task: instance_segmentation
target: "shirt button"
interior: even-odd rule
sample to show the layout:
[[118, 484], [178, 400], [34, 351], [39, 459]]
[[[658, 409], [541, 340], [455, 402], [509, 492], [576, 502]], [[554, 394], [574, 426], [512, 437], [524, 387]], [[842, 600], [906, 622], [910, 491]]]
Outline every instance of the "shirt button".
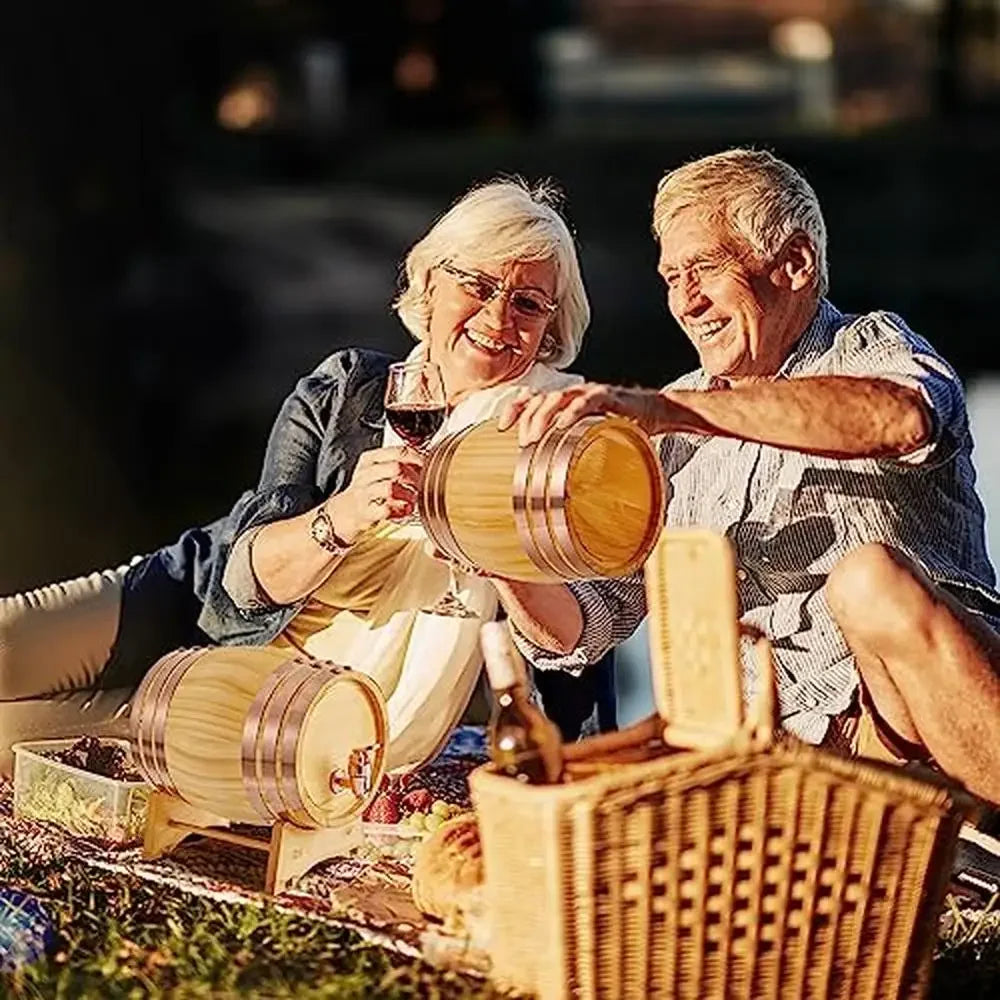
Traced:
[[742, 582], [747, 579], [747, 572], [742, 568], [738, 568], [736, 572], [737, 579]]

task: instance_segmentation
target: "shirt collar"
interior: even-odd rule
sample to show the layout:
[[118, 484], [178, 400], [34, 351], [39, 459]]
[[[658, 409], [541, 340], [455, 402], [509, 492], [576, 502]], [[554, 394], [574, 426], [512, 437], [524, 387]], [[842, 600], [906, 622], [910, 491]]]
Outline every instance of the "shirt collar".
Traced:
[[778, 377], [791, 377], [805, 369], [809, 369], [832, 345], [837, 329], [842, 325], [843, 315], [830, 301], [823, 297], [812, 320], [778, 371]]

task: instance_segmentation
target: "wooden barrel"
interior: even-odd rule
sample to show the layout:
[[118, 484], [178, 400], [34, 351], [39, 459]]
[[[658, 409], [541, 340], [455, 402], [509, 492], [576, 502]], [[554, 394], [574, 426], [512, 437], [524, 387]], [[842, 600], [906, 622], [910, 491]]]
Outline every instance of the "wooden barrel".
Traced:
[[229, 820], [259, 824], [282, 820], [307, 828], [328, 827], [360, 815], [376, 793], [384, 768], [388, 731], [385, 703], [378, 686], [368, 677], [331, 663], [267, 647], [229, 647], [176, 650], [158, 660], [143, 679], [129, 716], [136, 762], [151, 785]]
[[586, 417], [565, 430], [553, 426], [535, 446], [519, 447], [516, 426], [500, 433], [494, 420], [475, 425], [444, 438], [426, 457], [418, 499], [423, 526], [438, 548], [458, 561], [509, 579], [544, 582], [628, 575], [641, 567], [655, 544], [662, 528], [665, 490], [659, 459], [648, 437], [636, 425], [619, 417]]

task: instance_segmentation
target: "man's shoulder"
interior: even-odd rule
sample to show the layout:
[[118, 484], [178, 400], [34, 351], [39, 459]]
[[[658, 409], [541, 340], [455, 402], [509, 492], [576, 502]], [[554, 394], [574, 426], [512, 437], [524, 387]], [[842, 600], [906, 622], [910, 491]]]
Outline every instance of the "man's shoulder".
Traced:
[[902, 351], [911, 354], [944, 360], [934, 346], [924, 337], [916, 333], [899, 314], [888, 310], [874, 310], [866, 313], [843, 316], [833, 338], [833, 350], [844, 357], [868, 353], [875, 355]]

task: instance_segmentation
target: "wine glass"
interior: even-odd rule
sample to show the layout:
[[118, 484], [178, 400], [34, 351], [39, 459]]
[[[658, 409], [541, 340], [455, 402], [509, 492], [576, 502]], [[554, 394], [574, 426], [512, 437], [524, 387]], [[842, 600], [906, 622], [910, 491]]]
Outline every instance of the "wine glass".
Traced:
[[[438, 365], [428, 361], [404, 361], [390, 365], [385, 397], [386, 419], [399, 436], [411, 447], [423, 452], [443, 424], [448, 411], [442, 375]], [[449, 589], [429, 612], [450, 617], [478, 617], [460, 600], [458, 580], [454, 566], [449, 562]], [[396, 522], [404, 524], [420, 524], [419, 515], [413, 514]]]
[[386, 418], [394, 430], [409, 446], [422, 451], [443, 425], [447, 412], [447, 404], [441, 370], [436, 363], [425, 361], [407, 361], [390, 364], [385, 396]]

